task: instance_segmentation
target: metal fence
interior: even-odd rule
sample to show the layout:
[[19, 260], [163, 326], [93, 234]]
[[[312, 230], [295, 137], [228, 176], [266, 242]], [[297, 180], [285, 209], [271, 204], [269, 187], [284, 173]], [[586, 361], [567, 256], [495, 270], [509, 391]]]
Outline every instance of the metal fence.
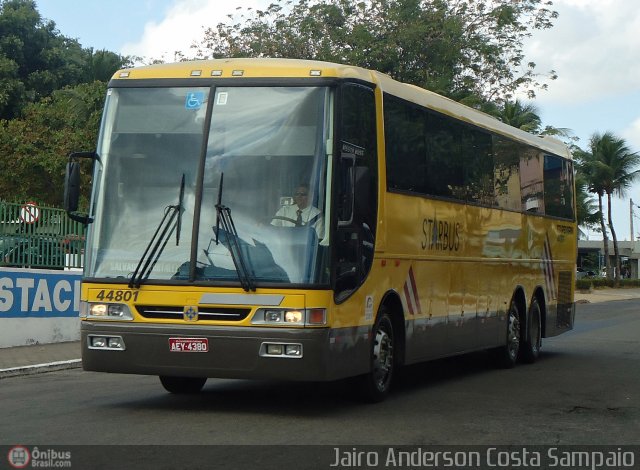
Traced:
[[40, 206], [32, 202], [20, 204], [0, 201], [0, 267], [22, 267], [52, 269], [83, 268], [85, 237], [85, 226], [68, 218], [64, 209]]

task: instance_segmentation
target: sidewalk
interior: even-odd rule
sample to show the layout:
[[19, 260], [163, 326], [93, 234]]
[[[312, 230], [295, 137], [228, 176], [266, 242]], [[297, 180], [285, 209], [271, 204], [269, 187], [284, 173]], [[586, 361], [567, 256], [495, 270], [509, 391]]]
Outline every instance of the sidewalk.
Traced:
[[596, 303], [617, 300], [627, 300], [640, 298], [640, 288], [600, 288], [598, 289], [594, 289], [589, 293], [582, 293], [578, 291], [575, 292], [575, 303]]
[[[0, 348], [0, 379], [8, 377], [46, 372], [56, 370], [75, 368], [81, 367], [81, 346], [79, 341], [71, 342], [14, 347], [10, 348]], [[576, 292], [575, 297], [576, 303], [595, 303], [619, 300], [640, 299], [640, 288], [627, 288], [623, 289], [603, 288], [594, 290], [589, 293]]]
[[7, 348], [0, 348], [0, 380], [7, 377], [32, 374], [64, 369], [75, 368], [81, 367], [81, 356], [80, 341], [70, 342], [22, 346]]

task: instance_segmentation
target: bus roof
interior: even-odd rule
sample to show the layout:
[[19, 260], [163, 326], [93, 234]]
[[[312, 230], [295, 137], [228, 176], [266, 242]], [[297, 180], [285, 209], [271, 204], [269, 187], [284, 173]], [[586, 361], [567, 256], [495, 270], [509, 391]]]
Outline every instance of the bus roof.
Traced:
[[382, 73], [354, 66], [312, 60], [261, 58], [230, 58], [179, 62], [166, 64], [157, 64], [120, 70], [113, 75], [112, 80], [168, 79], [189, 78], [235, 78], [239, 79], [258, 78], [330, 78], [362, 80], [377, 85], [382, 91], [493, 132], [566, 158], [572, 158], [566, 144], [550, 136], [538, 136], [510, 126], [487, 114], [417, 86], [399, 82]]
[[[260, 58], [233, 58], [229, 59], [222, 59], [202, 60], [163, 64], [157, 64], [121, 70], [115, 73], [111, 79], [127, 78], [132, 79], [183, 78], [302, 78], [326, 77], [358, 79], [373, 82], [374, 80], [373, 72], [359, 67], [312, 60]], [[128, 73], [127, 77], [122, 77], [121, 73]], [[311, 71], [318, 71], [314, 75]]]

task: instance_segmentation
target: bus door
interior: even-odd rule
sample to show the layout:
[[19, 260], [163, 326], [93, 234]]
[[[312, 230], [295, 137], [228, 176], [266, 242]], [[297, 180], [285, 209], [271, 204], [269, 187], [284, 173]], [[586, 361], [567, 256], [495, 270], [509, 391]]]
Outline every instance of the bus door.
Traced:
[[337, 162], [334, 181], [334, 198], [337, 216], [336, 241], [335, 240], [333, 283], [336, 303], [341, 303], [362, 284], [370, 269], [373, 259], [375, 239], [377, 204], [377, 158], [376, 135], [376, 113], [374, 92], [371, 88], [357, 84], [346, 84], [340, 87], [339, 124]]

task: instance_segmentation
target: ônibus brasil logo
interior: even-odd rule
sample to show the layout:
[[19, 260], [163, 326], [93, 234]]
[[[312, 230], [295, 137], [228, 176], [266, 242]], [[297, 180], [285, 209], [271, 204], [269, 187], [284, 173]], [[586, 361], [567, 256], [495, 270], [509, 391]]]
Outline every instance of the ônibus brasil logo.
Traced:
[[9, 463], [12, 467], [21, 469], [26, 468], [30, 461], [31, 457], [29, 450], [23, 446], [15, 446], [10, 449], [7, 457]]

